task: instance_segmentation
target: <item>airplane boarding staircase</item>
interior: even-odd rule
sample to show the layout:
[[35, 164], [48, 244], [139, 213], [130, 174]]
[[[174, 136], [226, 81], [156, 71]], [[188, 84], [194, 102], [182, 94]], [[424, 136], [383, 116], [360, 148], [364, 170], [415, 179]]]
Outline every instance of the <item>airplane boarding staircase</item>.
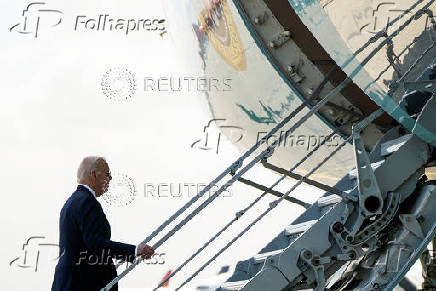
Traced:
[[[188, 215], [153, 243], [153, 248], [157, 249], [169, 239], [233, 183], [240, 182], [264, 191], [257, 197], [175, 270], [166, 280], [174, 276], [266, 195], [279, 196], [262, 213], [180, 285], [176, 290], [185, 286], [220, 255], [284, 200], [295, 203], [306, 208], [305, 212], [288, 226], [256, 255], [238, 263], [233, 274], [218, 290], [230, 290], [270, 291], [311, 289], [316, 290], [390, 290], [398, 284], [417, 259], [422, 259], [427, 289], [436, 288], [436, 264], [426, 247], [434, 238], [436, 231], [436, 183], [426, 180], [425, 169], [435, 164], [436, 102], [436, 81], [425, 77], [433, 74], [424, 74], [414, 82], [399, 82], [391, 84], [391, 90], [402, 88], [414, 94], [405, 94], [399, 105], [387, 112], [398, 120], [398, 124], [384, 134], [368, 154], [360, 132], [386, 112], [384, 106], [352, 125], [352, 135], [347, 137], [304, 176], [295, 174], [295, 169], [313, 155], [337, 131], [333, 130], [328, 137], [288, 170], [279, 168], [268, 162], [281, 138], [291, 133], [313, 115], [351, 81], [367, 62], [432, 4], [434, 0], [428, 2], [414, 15], [403, 14], [390, 22], [388, 26], [407, 16], [407, 20], [390, 35], [383, 32], [378, 33], [356, 52], [355, 57], [372, 43], [379, 42], [354, 71], [326, 96], [320, 96], [320, 92], [328, 79], [329, 75], [305, 102], [279, 123], [265, 136], [233, 163], [206, 187], [147, 237], [143, 242], [147, 243], [158, 236], [169, 224], [187, 211]], [[311, 180], [310, 176], [348, 143], [353, 144], [356, 166], [333, 187]], [[281, 174], [280, 178], [269, 187], [247, 179], [242, 176], [257, 163]], [[289, 195], [304, 182], [324, 190], [325, 194], [312, 206]], [[188, 211], [212, 186], [225, 179], [229, 178], [220, 189], [192, 210]], [[272, 189], [288, 176], [298, 180], [285, 194]], [[101, 290], [108, 290], [139, 264], [139, 259]], [[271, 145], [261, 147], [285, 126], [290, 126]], [[295, 122], [297, 114], [309, 107], [309, 112]], [[417, 98], [425, 101], [411, 112]], [[436, 66], [427, 63], [427, 71], [436, 71]], [[162, 281], [155, 290], [164, 285]]]

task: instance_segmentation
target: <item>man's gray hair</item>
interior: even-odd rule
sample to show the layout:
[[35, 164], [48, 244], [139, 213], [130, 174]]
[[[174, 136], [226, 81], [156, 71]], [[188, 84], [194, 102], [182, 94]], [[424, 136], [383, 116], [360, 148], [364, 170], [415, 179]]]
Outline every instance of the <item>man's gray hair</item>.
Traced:
[[88, 176], [92, 170], [97, 170], [98, 168], [98, 162], [101, 160], [105, 161], [107, 160], [103, 157], [97, 156], [88, 156], [83, 159], [78, 169], [77, 174], [77, 181], [80, 182], [80, 181]]

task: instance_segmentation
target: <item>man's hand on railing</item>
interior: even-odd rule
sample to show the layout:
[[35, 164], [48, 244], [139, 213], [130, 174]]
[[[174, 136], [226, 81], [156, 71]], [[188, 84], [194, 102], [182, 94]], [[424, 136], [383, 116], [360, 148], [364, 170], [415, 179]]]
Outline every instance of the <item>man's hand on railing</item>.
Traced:
[[146, 259], [150, 259], [151, 257], [154, 253], [154, 249], [146, 244], [139, 244], [137, 248], [137, 256], [141, 256], [141, 257]]

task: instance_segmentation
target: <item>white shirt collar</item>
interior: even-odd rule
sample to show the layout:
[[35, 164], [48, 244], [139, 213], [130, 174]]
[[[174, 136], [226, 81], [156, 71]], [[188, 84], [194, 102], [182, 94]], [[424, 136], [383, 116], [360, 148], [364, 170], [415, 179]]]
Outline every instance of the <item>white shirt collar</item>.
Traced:
[[93, 195], [96, 199], [97, 198], [95, 194], [95, 191], [89, 186], [85, 184], [79, 184], [77, 185], [81, 185], [88, 189]]

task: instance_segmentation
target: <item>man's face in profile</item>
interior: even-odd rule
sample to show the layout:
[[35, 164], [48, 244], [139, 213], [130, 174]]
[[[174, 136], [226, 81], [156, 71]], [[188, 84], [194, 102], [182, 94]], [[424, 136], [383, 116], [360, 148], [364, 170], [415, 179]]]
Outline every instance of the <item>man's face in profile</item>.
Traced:
[[96, 194], [97, 198], [98, 197], [107, 192], [109, 187], [109, 184], [112, 178], [110, 170], [108, 165], [105, 161], [101, 160], [99, 164], [98, 170], [96, 174], [96, 180], [95, 184], [97, 189], [95, 190]]

